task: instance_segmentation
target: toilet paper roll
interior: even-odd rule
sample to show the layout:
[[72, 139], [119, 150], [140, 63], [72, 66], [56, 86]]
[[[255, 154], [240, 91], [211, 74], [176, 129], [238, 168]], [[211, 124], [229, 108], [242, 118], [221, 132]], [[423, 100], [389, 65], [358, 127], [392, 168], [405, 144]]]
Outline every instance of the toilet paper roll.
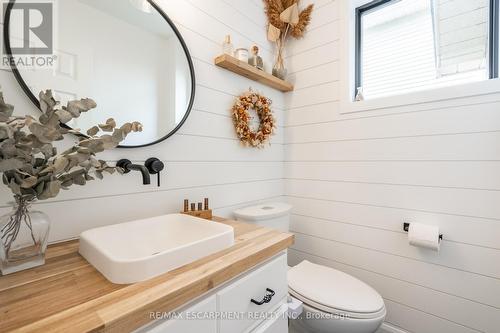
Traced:
[[438, 252], [440, 248], [439, 229], [437, 226], [421, 224], [417, 223], [411, 223], [409, 227], [408, 235], [409, 243], [410, 245], [430, 249]]

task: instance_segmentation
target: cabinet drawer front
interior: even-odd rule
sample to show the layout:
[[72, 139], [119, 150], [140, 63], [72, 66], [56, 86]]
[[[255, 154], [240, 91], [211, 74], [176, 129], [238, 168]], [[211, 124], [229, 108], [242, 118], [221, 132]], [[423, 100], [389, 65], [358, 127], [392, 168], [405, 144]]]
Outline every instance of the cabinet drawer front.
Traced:
[[287, 304], [285, 299], [282, 305], [275, 311], [274, 316], [270, 319], [265, 321], [258, 327], [254, 330], [252, 330], [252, 333], [288, 333], [288, 320], [286, 315], [288, 308]]
[[[261, 320], [266, 316], [260, 314], [266, 313], [272, 310], [287, 294], [287, 265], [286, 254], [283, 254], [261, 267], [236, 281], [229, 286], [217, 293], [218, 305], [219, 311], [223, 314], [228, 314], [227, 318], [221, 319], [219, 333], [229, 333], [242, 332]], [[263, 300], [267, 293], [269, 295], [264, 303], [260, 305], [252, 303], [252, 299], [258, 302]], [[270, 290], [274, 293], [273, 297], [269, 297], [271, 293]], [[236, 318], [231, 318], [232, 313], [236, 315]]]
[[214, 295], [197, 303], [180, 312], [179, 318], [166, 320], [159, 320], [135, 333], [191, 333], [196, 332], [213, 333], [217, 333], [217, 320], [210, 315], [216, 312], [216, 296]]

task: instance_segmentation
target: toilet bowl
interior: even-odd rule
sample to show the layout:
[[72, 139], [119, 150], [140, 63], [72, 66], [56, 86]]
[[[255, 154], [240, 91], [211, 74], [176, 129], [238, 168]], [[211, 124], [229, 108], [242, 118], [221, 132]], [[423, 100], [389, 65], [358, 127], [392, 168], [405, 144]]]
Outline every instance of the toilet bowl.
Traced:
[[[288, 272], [288, 280], [289, 294], [303, 303], [303, 312], [298, 318], [291, 320], [292, 331], [300, 333], [375, 333], [385, 319], [386, 311], [382, 297], [372, 287], [350, 275], [332, 268], [312, 263], [306, 260], [291, 268]], [[237, 220], [249, 223], [255, 223], [284, 231], [288, 231], [291, 206], [284, 203], [268, 203], [235, 210], [234, 214]]]
[[305, 260], [291, 268], [288, 272], [289, 294], [303, 302], [304, 311], [300, 317], [292, 321], [292, 325], [300, 332], [335, 333], [374, 333], [384, 321], [386, 311], [383, 300], [375, 290], [363, 282], [343, 272]]

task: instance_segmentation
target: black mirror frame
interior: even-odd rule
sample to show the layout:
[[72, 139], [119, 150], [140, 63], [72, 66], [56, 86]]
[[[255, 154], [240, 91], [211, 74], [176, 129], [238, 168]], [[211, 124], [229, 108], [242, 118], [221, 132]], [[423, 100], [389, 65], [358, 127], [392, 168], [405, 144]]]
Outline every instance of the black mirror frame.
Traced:
[[[147, 0], [148, 2], [163, 18], [167, 22], [174, 32], [180, 43], [186, 56], [189, 67], [191, 79], [191, 94], [185, 115], [178, 125], [162, 138], [146, 144], [129, 146], [120, 145], [116, 148], [137, 148], [149, 146], [156, 144], [165, 140], [171, 136], [179, 130], [185, 122], [190, 114], [194, 103], [196, 83], [195, 76], [194, 67], [190, 53], [182, 36], [172, 21], [164, 11], [156, 4], [154, 0]], [[5, 51], [10, 60], [13, 57], [10, 40], [10, 22], [11, 12], [15, 4], [16, 0], [9, 0], [5, 13], [4, 22], [4, 29], [3, 34]], [[36, 96], [33, 94], [24, 80], [17, 67], [15, 62], [11, 61], [10, 63], [13, 74], [24, 92], [35, 106], [40, 110], [40, 104]], [[82, 132], [80, 136], [87, 137]], [[71, 128], [64, 124], [63, 124], [67, 128]]]

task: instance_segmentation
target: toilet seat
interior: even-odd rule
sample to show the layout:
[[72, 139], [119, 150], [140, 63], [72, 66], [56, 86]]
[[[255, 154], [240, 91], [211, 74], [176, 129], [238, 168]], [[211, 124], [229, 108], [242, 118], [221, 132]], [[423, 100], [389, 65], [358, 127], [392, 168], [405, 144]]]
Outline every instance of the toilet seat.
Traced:
[[372, 319], [379, 318], [385, 316], [386, 312], [385, 306], [378, 311], [371, 313], [363, 313], [341, 310], [323, 305], [307, 298], [293, 290], [294, 289], [289, 288], [289, 294], [301, 301], [306, 305], [319, 311], [334, 315], [338, 315], [340, 317], [344, 317], [354, 319]]
[[360, 319], [372, 319], [384, 316], [386, 311], [382, 297], [372, 288], [365, 283], [347, 274], [329, 267], [315, 264], [305, 260], [288, 271], [289, 292], [293, 296], [310, 306], [326, 313]]

